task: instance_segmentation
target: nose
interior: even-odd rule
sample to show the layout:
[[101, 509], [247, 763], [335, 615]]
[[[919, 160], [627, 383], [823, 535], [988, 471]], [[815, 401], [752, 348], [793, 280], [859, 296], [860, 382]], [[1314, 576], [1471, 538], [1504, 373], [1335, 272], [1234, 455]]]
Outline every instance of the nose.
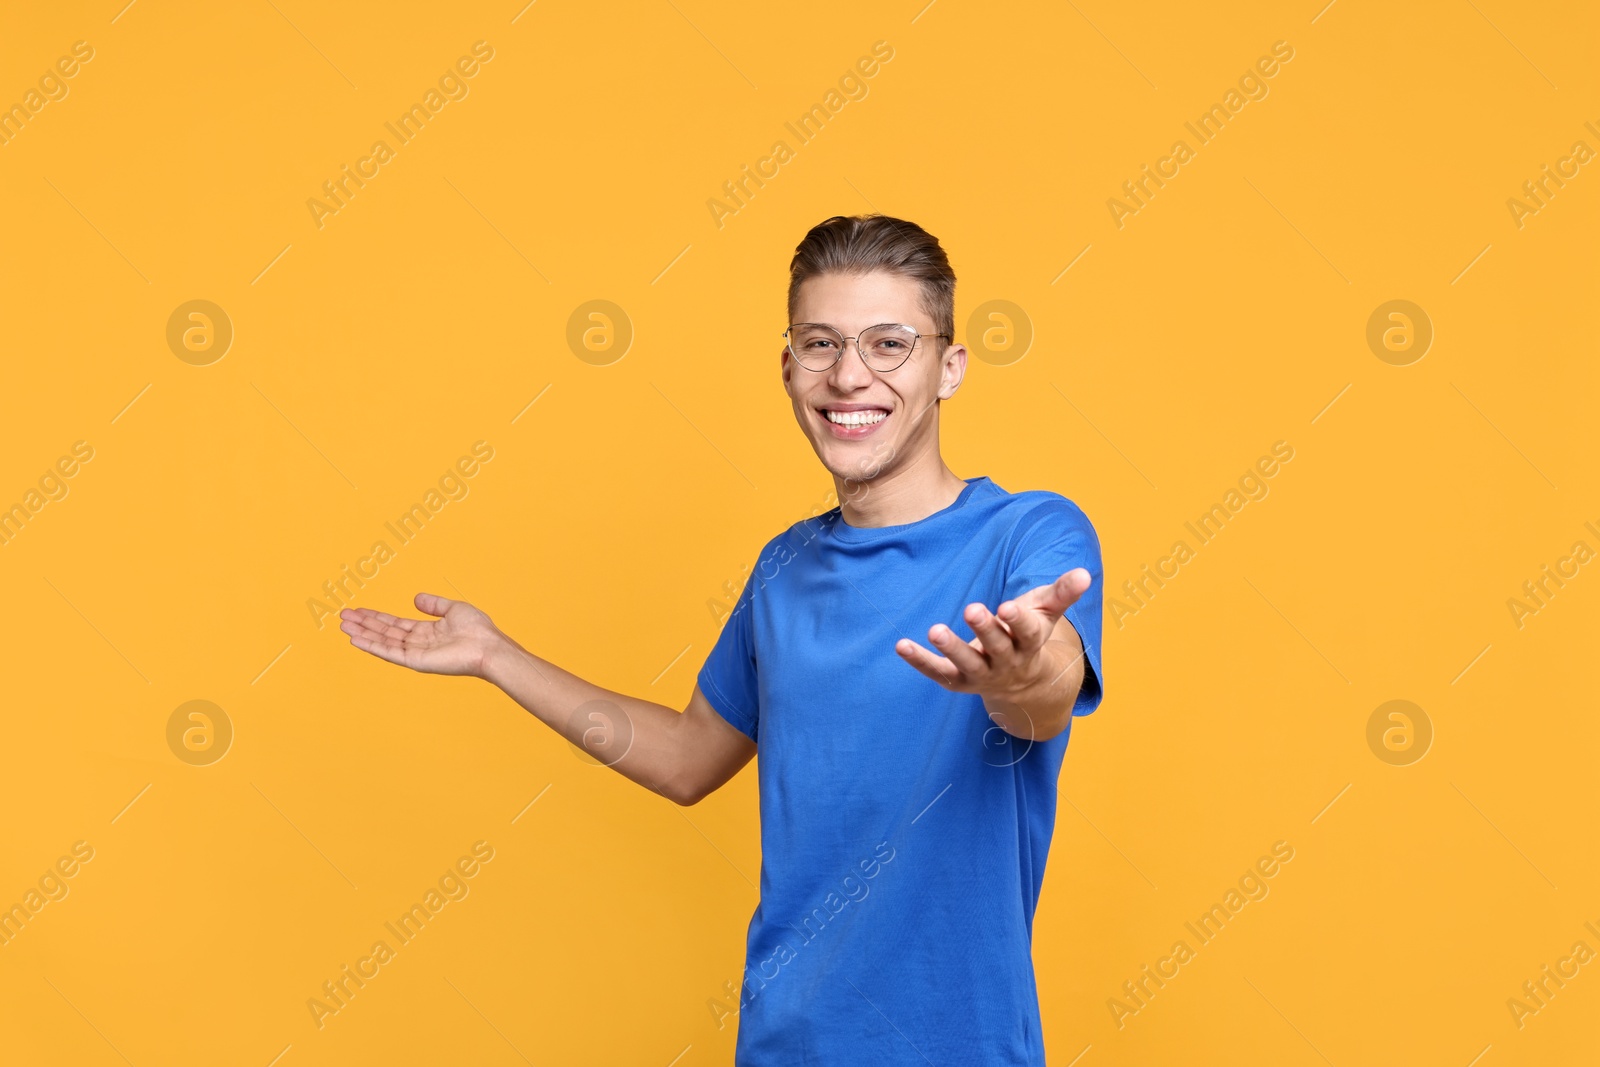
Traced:
[[[869, 385], [873, 378], [873, 372], [866, 364], [854, 339], [845, 339], [844, 350], [830, 372], [830, 379], [835, 389], [842, 393]], [[854, 356], [850, 351], [851, 347], [855, 349]]]

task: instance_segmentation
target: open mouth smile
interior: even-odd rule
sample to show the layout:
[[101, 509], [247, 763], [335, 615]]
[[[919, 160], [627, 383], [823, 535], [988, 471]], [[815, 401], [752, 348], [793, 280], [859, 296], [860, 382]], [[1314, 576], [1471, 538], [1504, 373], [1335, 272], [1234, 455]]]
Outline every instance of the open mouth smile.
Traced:
[[891, 415], [890, 409], [873, 405], [850, 404], [829, 406], [819, 409], [831, 432], [837, 438], [851, 440], [864, 438], [875, 432]]

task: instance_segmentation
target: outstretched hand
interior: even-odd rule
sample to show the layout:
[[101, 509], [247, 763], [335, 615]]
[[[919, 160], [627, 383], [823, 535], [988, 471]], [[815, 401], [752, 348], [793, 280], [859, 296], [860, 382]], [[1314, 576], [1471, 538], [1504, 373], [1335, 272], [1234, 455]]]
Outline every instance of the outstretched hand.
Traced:
[[399, 617], [367, 608], [348, 608], [341, 611], [341, 630], [350, 636], [351, 644], [382, 659], [425, 673], [481, 676], [485, 657], [500, 633], [486, 614], [464, 601], [457, 601], [421, 592], [413, 599], [417, 609], [436, 618], [419, 620]]
[[[1025, 697], [1047, 688], [1082, 657], [1082, 645], [1070, 623], [1063, 621], [1064, 612], [1086, 592], [1093, 580], [1085, 568], [1075, 568], [1048, 584], [1034, 588], [1000, 605], [994, 614], [981, 603], [969, 604], [962, 615], [976, 635], [971, 641], [961, 641], [949, 627], [938, 623], [928, 630], [929, 641], [945, 655], [938, 655], [909, 639], [902, 639], [894, 646], [903, 659], [927, 677], [956, 692], [973, 693], [1009, 703], [1022, 703]], [[1070, 655], [1048, 654], [1053, 640], [1069, 645]]]

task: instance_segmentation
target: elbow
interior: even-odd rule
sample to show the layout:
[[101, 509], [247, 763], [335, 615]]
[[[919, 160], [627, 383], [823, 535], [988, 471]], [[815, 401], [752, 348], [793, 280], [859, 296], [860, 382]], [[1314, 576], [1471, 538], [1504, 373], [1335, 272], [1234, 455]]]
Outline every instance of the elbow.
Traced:
[[1071, 714], [1069, 709], [1067, 714], [1052, 722], [1038, 724], [1033, 733], [1031, 740], [1042, 743], [1051, 740], [1066, 731], [1071, 724]]
[[1071, 725], [1073, 704], [1069, 702], [1046, 709], [1035, 706], [1032, 712], [1020, 705], [1008, 705], [1002, 710], [987, 708], [991, 720], [995, 726], [1016, 740], [1033, 743], [1047, 742], [1065, 732]]
[[1053, 709], [1048, 716], [1032, 724], [1031, 737], [1036, 742], [1046, 742], [1064, 733], [1071, 727], [1073, 718], [1073, 709], [1076, 705], [1077, 689], [1074, 689], [1070, 699]]
[[691, 807], [697, 804], [714, 790], [703, 783], [675, 776], [655, 791], [680, 807]]

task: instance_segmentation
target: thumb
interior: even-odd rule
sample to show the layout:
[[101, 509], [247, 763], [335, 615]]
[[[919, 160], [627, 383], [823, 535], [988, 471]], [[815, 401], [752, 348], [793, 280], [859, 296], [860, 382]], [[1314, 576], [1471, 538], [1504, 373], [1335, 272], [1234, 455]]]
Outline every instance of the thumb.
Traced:
[[1053, 615], [1059, 615], [1079, 599], [1090, 586], [1092, 579], [1087, 569], [1079, 567], [1067, 572], [1048, 585], [1040, 586], [1024, 594], [1030, 605]]
[[414, 603], [418, 610], [435, 617], [443, 616], [455, 602], [441, 596], [420, 591], [414, 598]]
[[1058, 606], [1062, 612], [1074, 603], [1089, 589], [1093, 580], [1091, 574], [1086, 568], [1078, 567], [1064, 574], [1053, 583], [1050, 596], [1053, 606]]

